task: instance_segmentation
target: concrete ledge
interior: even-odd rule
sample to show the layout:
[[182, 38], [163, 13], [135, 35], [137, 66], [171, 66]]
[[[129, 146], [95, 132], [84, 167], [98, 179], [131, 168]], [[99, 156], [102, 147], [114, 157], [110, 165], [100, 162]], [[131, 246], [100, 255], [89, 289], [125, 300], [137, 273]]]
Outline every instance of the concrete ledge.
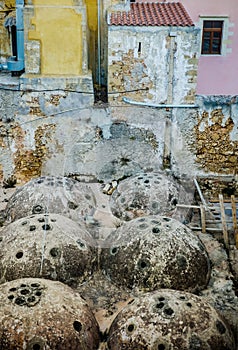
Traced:
[[77, 92], [94, 93], [93, 88], [92, 74], [80, 76], [51, 76], [29, 75], [25, 74], [20, 77], [20, 84], [21, 90], [32, 90], [41, 91], [48, 90], [46, 91], [53, 90], [51, 91], [58, 90], [68, 90], [73, 92]]
[[12, 78], [11, 73], [7, 72], [0, 72], [0, 90], [13, 90], [18, 91], [20, 88], [20, 84], [19, 77], [13, 77]]

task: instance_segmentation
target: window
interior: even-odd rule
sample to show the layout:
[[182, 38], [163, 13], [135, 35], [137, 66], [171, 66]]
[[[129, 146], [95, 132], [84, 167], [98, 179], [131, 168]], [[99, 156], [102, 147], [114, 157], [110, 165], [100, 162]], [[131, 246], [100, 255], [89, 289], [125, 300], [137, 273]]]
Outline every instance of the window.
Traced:
[[202, 54], [215, 55], [220, 55], [221, 53], [222, 39], [223, 25], [223, 21], [219, 20], [204, 20], [203, 22], [203, 26], [202, 47]]
[[4, 25], [7, 29], [10, 35], [11, 41], [12, 50], [12, 54], [11, 55], [16, 57], [17, 55], [17, 40], [16, 23], [16, 18], [10, 14], [11, 15], [7, 16], [4, 22]]
[[14, 25], [12, 26], [11, 27], [11, 31], [10, 29], [11, 34], [11, 38], [12, 50], [12, 55], [16, 57], [17, 55], [17, 37], [16, 26]]

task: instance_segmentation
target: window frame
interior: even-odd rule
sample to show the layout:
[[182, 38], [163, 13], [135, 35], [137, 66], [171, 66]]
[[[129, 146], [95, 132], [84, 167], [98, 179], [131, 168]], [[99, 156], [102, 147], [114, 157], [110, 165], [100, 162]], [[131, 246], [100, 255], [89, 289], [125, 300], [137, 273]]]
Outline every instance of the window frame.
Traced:
[[[199, 22], [198, 24], [201, 30], [200, 52], [200, 55], [203, 56], [207, 57], [212, 56], [210, 57], [218, 56], [218, 57], [222, 56], [226, 56], [228, 52], [227, 47], [228, 32], [229, 16], [226, 15], [222, 16], [221, 15], [217, 16], [206, 16], [200, 15], [199, 18]], [[203, 43], [203, 34], [204, 22], [207, 21], [221, 21], [223, 22], [223, 26], [222, 31], [220, 49], [220, 53], [202, 53]]]
[[[222, 20], [204, 20], [203, 22], [202, 43], [201, 54], [204, 55], [221, 55], [222, 49], [222, 43], [223, 33], [224, 21]], [[207, 51], [205, 48], [205, 41], [208, 40], [209, 46]], [[210, 33], [209, 38], [205, 38], [205, 33]], [[214, 50], [214, 46], [215, 42], [217, 46], [217, 50]], [[210, 21], [211, 25], [206, 26], [206, 23], [209, 23]], [[220, 25], [215, 25], [216, 21]], [[217, 32], [218, 36], [216, 37], [215, 35]]]

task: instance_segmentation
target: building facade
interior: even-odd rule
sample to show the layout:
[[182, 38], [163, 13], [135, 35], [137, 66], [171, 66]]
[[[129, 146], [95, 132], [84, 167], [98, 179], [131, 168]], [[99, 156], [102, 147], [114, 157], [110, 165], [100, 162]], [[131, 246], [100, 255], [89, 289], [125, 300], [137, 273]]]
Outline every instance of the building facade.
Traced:
[[[201, 39], [200, 54], [198, 72], [197, 94], [208, 95], [236, 95], [238, 92], [238, 68], [237, 64], [238, 56], [238, 8], [236, 0], [228, 0], [226, 1], [218, 0], [214, 6], [213, 2], [204, 0], [196, 1], [182, 0], [182, 2], [188, 11], [195, 24], [201, 29]], [[202, 44], [205, 40], [209, 41], [209, 37], [214, 49], [206, 52], [202, 51]], [[205, 28], [205, 26], [212, 26], [214, 27], [212, 28]], [[203, 38], [205, 33], [207, 39]]]
[[[238, 170], [238, 108], [237, 85], [237, 21], [235, 1], [229, 0], [225, 3], [219, 1], [214, 5], [201, 1], [142, 3], [125, 1], [67, 0], [17, 0], [18, 5], [12, 0], [0, 1], [0, 58], [0, 154], [0, 181], [14, 175], [20, 183], [43, 174], [82, 174], [100, 179], [100, 181], [124, 178], [140, 170], [158, 170], [165, 162], [176, 175], [203, 176], [217, 175], [236, 177]], [[15, 39], [24, 32], [23, 56], [19, 57]], [[95, 90], [99, 92], [97, 97], [102, 98], [102, 91], [110, 103], [95, 105]], [[20, 69], [16, 77], [14, 69], [19, 59], [24, 60], [24, 74]], [[15, 28], [22, 17], [24, 28]], [[16, 15], [18, 7], [22, 11]], [[1, 69], [6, 67], [14, 70]]]
[[[1, 29], [4, 34], [1, 40], [2, 50], [1, 48], [2, 58], [6, 63], [2, 62], [2, 70], [7, 70], [21, 76], [19, 81], [22, 88], [41, 89], [41, 88], [78, 90], [93, 93], [92, 71], [90, 66], [89, 55], [90, 48], [94, 46], [90, 42], [91, 33], [96, 30], [97, 25], [95, 13], [96, 8], [92, 2], [89, 3], [81, 1], [64, 0], [60, 1], [56, 0], [47, 1], [29, 0], [17, 0], [12, 2], [6, 1], [1, 1], [2, 5], [2, 23], [3, 25]], [[14, 68], [12, 61], [22, 61], [22, 69]]]
[[[228, 1], [218, 0], [215, 4], [211, 1], [201, 0], [181, 0], [180, 2], [183, 4], [194, 23], [200, 30], [200, 46], [198, 52], [199, 56], [197, 88], [196, 90], [197, 94], [206, 95], [236, 95], [238, 92], [238, 82], [236, 78], [238, 75], [237, 58], [238, 60], [238, 8], [236, 0], [226, 0]], [[204, 50], [204, 45], [210, 45], [210, 49]], [[136, 2], [143, 2], [143, 0], [136, 0]], [[151, 3], [151, 0], [146, 1]], [[169, 2], [176, 2], [172, 0]]]
[[199, 30], [195, 26], [184, 7], [181, 3], [131, 3], [129, 9], [119, 12], [113, 12], [109, 15], [108, 38], [108, 91], [114, 93], [111, 98], [109, 94], [109, 100], [121, 99], [123, 95], [136, 98], [147, 103], [162, 104], [172, 104], [177, 105], [194, 103], [197, 81], [197, 71], [199, 43]]

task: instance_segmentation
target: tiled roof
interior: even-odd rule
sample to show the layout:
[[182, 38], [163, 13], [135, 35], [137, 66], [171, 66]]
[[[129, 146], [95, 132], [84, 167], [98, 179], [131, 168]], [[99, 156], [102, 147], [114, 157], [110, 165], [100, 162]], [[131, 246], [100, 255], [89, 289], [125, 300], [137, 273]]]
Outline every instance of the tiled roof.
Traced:
[[190, 17], [182, 4], [178, 2], [168, 3], [161, 3], [157, 2], [149, 3], [136, 3], [130, 3], [130, 8], [129, 12], [123, 11], [112, 12], [110, 18], [110, 25], [123, 26], [192, 26], [194, 25]]

